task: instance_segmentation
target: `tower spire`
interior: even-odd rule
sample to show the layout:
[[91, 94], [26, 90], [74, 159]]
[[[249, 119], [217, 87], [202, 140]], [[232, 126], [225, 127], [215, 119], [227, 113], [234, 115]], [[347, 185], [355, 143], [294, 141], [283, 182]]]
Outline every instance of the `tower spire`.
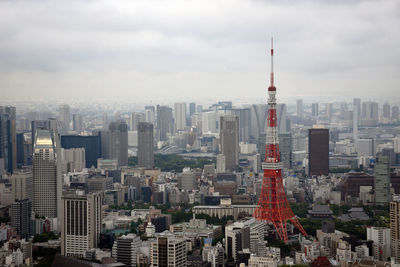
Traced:
[[274, 87], [274, 76], [273, 61], [273, 37], [271, 37], [271, 67], [270, 82], [270, 86], [273, 87]]

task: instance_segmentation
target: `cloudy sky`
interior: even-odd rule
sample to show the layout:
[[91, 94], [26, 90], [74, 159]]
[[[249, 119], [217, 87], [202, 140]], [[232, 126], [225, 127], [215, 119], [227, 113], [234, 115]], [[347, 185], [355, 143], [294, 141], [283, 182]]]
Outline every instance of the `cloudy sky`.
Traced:
[[275, 45], [275, 79], [280, 99], [296, 99], [342, 100], [358, 96], [367, 99], [379, 98], [400, 101], [400, 0], [379, 1], [321, 0], [298, 1], [294, 0], [273, 1], [251, 0], [148, 0], [144, 1], [120, 0], [65, 0], [51, 1], [43, 0], [11, 1], [2, 0], [0, 4], [0, 94], [3, 99], [34, 98], [38, 96], [43, 99], [91, 99], [96, 98], [131, 101], [144, 100], [205, 100], [209, 99], [232, 100], [236, 99], [251, 100], [264, 98], [269, 76], [269, 38], [274, 35]]

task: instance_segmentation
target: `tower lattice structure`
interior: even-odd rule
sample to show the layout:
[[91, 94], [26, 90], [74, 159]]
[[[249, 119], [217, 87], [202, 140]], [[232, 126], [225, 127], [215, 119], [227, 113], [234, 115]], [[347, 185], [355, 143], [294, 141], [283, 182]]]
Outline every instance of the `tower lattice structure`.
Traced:
[[268, 89], [268, 114], [265, 161], [262, 163], [263, 173], [263, 179], [260, 198], [259, 196], [258, 204], [253, 216], [258, 220], [272, 223], [276, 229], [280, 239], [286, 243], [288, 242], [287, 231], [287, 222], [290, 221], [304, 236], [308, 236], [290, 207], [287, 199], [283, 184], [282, 174], [283, 164], [280, 160], [279, 145], [277, 125], [276, 102], [276, 88], [274, 85], [273, 58], [273, 43], [271, 40], [271, 66], [270, 85]]

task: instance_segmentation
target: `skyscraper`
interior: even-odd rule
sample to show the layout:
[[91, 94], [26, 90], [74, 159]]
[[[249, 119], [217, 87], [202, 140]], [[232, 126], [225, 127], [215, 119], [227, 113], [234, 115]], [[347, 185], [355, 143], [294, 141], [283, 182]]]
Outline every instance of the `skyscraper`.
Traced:
[[102, 221], [102, 193], [94, 193], [85, 195], [74, 192], [65, 192], [62, 197], [61, 237], [61, 254], [65, 256], [80, 257], [84, 256], [85, 251], [97, 247], [99, 235], [101, 233]]
[[250, 117], [251, 111], [250, 113], [250, 108], [243, 108], [239, 109], [234, 109], [232, 110], [234, 115], [237, 115], [239, 119], [239, 141], [241, 142], [245, 142], [245, 143], [249, 142], [250, 138]]
[[302, 99], [298, 99], [296, 102], [296, 113], [297, 117], [302, 118], [303, 118], [304, 107], [303, 106], [303, 101]]
[[159, 141], [163, 141], [167, 140], [167, 135], [168, 133], [172, 133], [173, 129], [173, 125], [172, 110], [170, 107], [166, 106], [161, 106], [157, 105], [157, 128], [158, 134], [157, 138]]
[[189, 104], [189, 116], [192, 116], [195, 112], [196, 114], [196, 103], [192, 102]]
[[289, 125], [287, 115], [287, 109], [286, 104], [277, 104], [277, 125], [279, 133], [289, 132], [290, 131], [290, 127], [288, 127]]
[[290, 131], [285, 133], [279, 133], [279, 145], [281, 162], [283, 163], [283, 167], [286, 169], [290, 169], [292, 166], [292, 139]]
[[390, 104], [387, 102], [385, 102], [383, 106], [383, 116], [384, 118], [388, 118], [392, 117], [389, 115], [391, 115], [390, 112], [391, 111]]
[[354, 98], [353, 101], [353, 105], [354, 109], [352, 110], [356, 110], [356, 111], [358, 115], [358, 117], [357, 118], [358, 120], [361, 115], [361, 99], [359, 98]]
[[130, 130], [133, 131], [137, 131], [138, 126], [139, 122], [144, 122], [145, 120], [145, 115], [143, 113], [133, 112], [130, 116], [130, 124], [129, 122]]
[[63, 105], [61, 105], [59, 109], [59, 117], [58, 119], [61, 123], [61, 132], [64, 133], [68, 132], [70, 130], [70, 126], [71, 118], [70, 109], [69, 105], [65, 104]]
[[128, 166], [128, 128], [126, 122], [122, 120], [118, 120], [120, 121], [113, 122], [109, 124], [109, 149], [108, 154], [109, 152], [108, 158], [113, 159], [117, 159], [119, 166]]
[[331, 103], [326, 103], [326, 117], [330, 120], [332, 116], [333, 112], [333, 104]]
[[149, 169], [155, 168], [154, 167], [154, 148], [153, 139], [154, 141], [153, 132], [153, 124], [146, 122], [140, 122], [138, 126], [138, 163], [139, 167], [143, 167]]
[[319, 115], [319, 104], [317, 103], [312, 103], [312, 116], [314, 117], [318, 117]]
[[155, 113], [156, 115], [155, 107], [153, 106], [145, 106], [145, 122], [148, 122], [154, 124], [155, 122]]
[[238, 165], [239, 151], [239, 120], [237, 116], [231, 115], [225, 115], [220, 117], [220, 134], [221, 152], [225, 157], [225, 166], [226, 170], [232, 171], [236, 169]]
[[59, 137], [57, 133], [49, 130], [43, 130], [39, 129], [36, 133], [36, 139], [34, 140], [33, 169], [33, 209], [38, 216], [42, 216], [52, 218], [59, 217], [60, 219], [61, 205], [62, 181], [61, 176], [61, 158]]
[[78, 114], [73, 114], [73, 130], [79, 133], [83, 131], [83, 124], [82, 115]]
[[374, 184], [375, 200], [375, 204], [386, 204], [390, 202], [390, 173], [389, 158], [386, 156], [378, 156], [376, 159], [376, 163], [374, 169]]
[[11, 173], [16, 169], [17, 165], [17, 153], [16, 130], [16, 108], [8, 106], [0, 106], [0, 158], [2, 158], [4, 162], [4, 169]]
[[329, 130], [327, 129], [314, 128], [309, 130], [309, 176], [316, 175], [328, 175], [329, 171]]
[[28, 170], [21, 170], [14, 172], [12, 176], [11, 177], [12, 191], [13, 201], [18, 200], [22, 200], [27, 199], [32, 200], [33, 196], [32, 188], [33, 186], [33, 176], [32, 171]]
[[32, 218], [31, 220], [32, 214], [32, 204], [31, 200], [27, 199], [23, 199], [25, 200], [19, 200], [13, 203], [11, 206], [10, 210], [11, 224], [16, 230], [18, 234], [21, 238], [26, 238], [26, 239], [30, 238], [33, 234], [32, 223]]
[[175, 103], [174, 115], [175, 123], [175, 128], [178, 132], [180, 130], [184, 130], [186, 126], [186, 103]]
[[358, 138], [358, 130], [359, 120], [360, 104], [358, 100], [361, 100], [359, 99], [354, 99], [353, 112], [353, 138], [354, 142], [356, 142]]
[[265, 133], [266, 125], [268, 110], [268, 106], [265, 104], [255, 104], [251, 106], [251, 121], [250, 125], [251, 127], [250, 134], [250, 138], [255, 141], [259, 139], [260, 134], [261, 134]]

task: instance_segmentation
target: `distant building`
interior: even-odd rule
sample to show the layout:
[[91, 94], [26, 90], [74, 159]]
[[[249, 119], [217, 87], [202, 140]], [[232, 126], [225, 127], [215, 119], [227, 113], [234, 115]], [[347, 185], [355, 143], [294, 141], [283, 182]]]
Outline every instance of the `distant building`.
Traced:
[[239, 120], [237, 116], [229, 115], [224, 115], [226, 116], [221, 116], [220, 121], [220, 134], [221, 152], [225, 157], [225, 166], [226, 170], [232, 171], [236, 169], [238, 165], [239, 159]]
[[32, 201], [28, 199], [23, 199], [25, 200], [18, 200], [12, 204], [10, 209], [11, 225], [16, 228], [16, 230], [18, 234], [21, 238], [25, 238], [28, 239], [33, 235], [32, 218]]
[[318, 117], [319, 115], [319, 104], [317, 103], [312, 103], [312, 116], [314, 117]]
[[99, 237], [102, 229], [102, 193], [97, 193], [85, 195], [84, 194], [80, 195], [75, 192], [67, 192], [63, 194], [62, 200], [63, 204], [62, 206], [61, 229], [61, 254], [65, 256], [74, 257], [83, 257], [85, 252], [90, 249], [97, 247]]
[[197, 188], [196, 174], [192, 171], [189, 170], [189, 171], [184, 172], [178, 176], [178, 187], [187, 191], [189, 191], [193, 190]]
[[283, 133], [279, 133], [279, 149], [281, 160], [285, 169], [291, 169], [292, 167], [292, 140], [291, 133], [289, 132], [281, 132]]
[[309, 176], [316, 175], [328, 175], [329, 171], [329, 130], [327, 129], [314, 128], [309, 130]]
[[400, 226], [399, 228], [400, 222], [400, 197], [396, 196], [394, 196], [392, 201], [390, 203], [390, 231], [391, 239], [390, 237], [391, 256], [395, 259], [396, 263], [400, 263]]
[[303, 105], [303, 101], [302, 99], [298, 99], [296, 102], [296, 113], [297, 117], [302, 118], [303, 118], [303, 114], [304, 110]]
[[72, 135], [65, 135], [61, 137], [61, 144], [62, 148], [66, 149], [77, 148], [85, 148], [85, 168], [91, 168], [92, 166], [97, 167], [97, 161], [101, 156], [101, 140], [99, 135], [88, 136]]
[[32, 171], [28, 170], [22, 170], [14, 172], [10, 179], [11, 180], [13, 201], [17, 200], [21, 200], [28, 199], [32, 200], [33, 196], [33, 190], [32, 192], [33, 182], [33, 176]]
[[61, 159], [60, 142], [58, 134], [56, 132], [49, 130], [37, 130], [34, 142], [33, 167], [33, 209], [37, 215], [52, 218], [60, 218], [61, 206], [62, 183], [61, 174]]
[[151, 266], [165, 267], [169, 266], [180, 267], [187, 267], [187, 260], [186, 241], [184, 240], [168, 236], [159, 236], [156, 241], [152, 242], [150, 256], [151, 254]]
[[367, 240], [372, 240], [373, 242], [373, 253], [374, 259], [381, 261], [388, 261], [388, 257], [389, 259], [391, 255], [391, 247], [390, 249], [391, 239], [390, 228], [378, 227], [367, 227]]
[[184, 130], [186, 127], [186, 103], [175, 103], [174, 115], [175, 123], [175, 128], [177, 131], [182, 130]]
[[167, 106], [161, 106], [157, 105], [157, 131], [158, 135], [157, 136], [157, 140], [162, 141], [166, 141], [168, 138], [168, 134], [173, 132], [173, 123], [172, 108], [171, 108]]
[[73, 114], [73, 130], [79, 133], [83, 131], [83, 122], [82, 115], [78, 114]]
[[0, 160], [5, 165], [0, 166], [0, 170], [4, 169], [11, 173], [17, 168], [17, 151], [16, 128], [16, 108], [8, 106], [0, 106], [0, 159], [3, 159], [3, 161]]
[[113, 159], [117, 159], [119, 166], [128, 166], [128, 127], [125, 121], [120, 120], [120, 121], [113, 122], [109, 124], [109, 153], [108, 158]]
[[63, 105], [61, 105], [59, 109], [59, 114], [58, 119], [61, 123], [61, 129], [59, 129], [61, 133], [65, 133], [69, 131], [70, 130], [70, 126], [71, 118], [70, 109], [69, 105], [65, 104]]
[[377, 204], [385, 204], [390, 202], [390, 173], [389, 158], [384, 156], [381, 156], [377, 157], [376, 162], [374, 169], [374, 182], [375, 202]]
[[138, 126], [138, 166], [141, 167], [145, 168], [150, 169], [154, 168], [154, 147], [153, 140], [154, 142], [153, 131], [153, 124], [146, 122], [140, 122]]
[[138, 266], [137, 263], [137, 255], [141, 246], [142, 242], [139, 236], [137, 236], [134, 234], [128, 234], [117, 238], [114, 242], [114, 244], [112, 250], [112, 255], [116, 260], [117, 261], [122, 263], [126, 265], [127, 266]]

